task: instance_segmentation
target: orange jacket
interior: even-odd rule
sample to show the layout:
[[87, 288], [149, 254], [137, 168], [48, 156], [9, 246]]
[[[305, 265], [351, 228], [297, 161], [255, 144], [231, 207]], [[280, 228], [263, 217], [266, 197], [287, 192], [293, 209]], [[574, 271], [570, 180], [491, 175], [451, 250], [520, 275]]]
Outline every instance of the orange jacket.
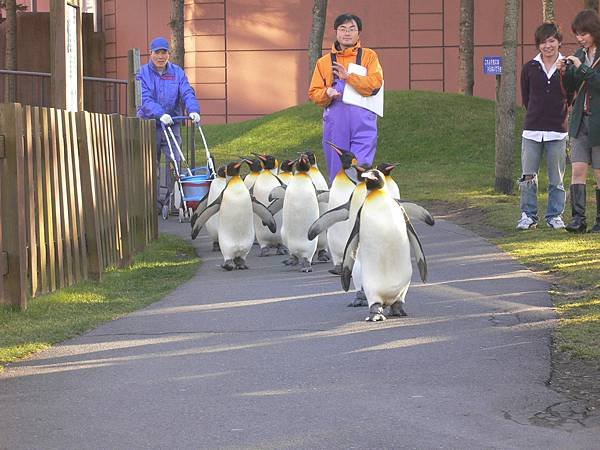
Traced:
[[[383, 82], [383, 72], [377, 55], [375, 51], [371, 49], [362, 47], [361, 65], [367, 68], [367, 76], [362, 76], [355, 74], [350, 74], [346, 82], [352, 86], [357, 92], [363, 96], [368, 96], [373, 95], [373, 92], [381, 87]], [[333, 82], [333, 73], [332, 68], [331, 55], [328, 53], [318, 60], [314, 71], [308, 93], [310, 100], [317, 105], [324, 107], [328, 106], [332, 100], [326, 93], [327, 88], [332, 86]], [[341, 50], [337, 50], [334, 43], [331, 52], [336, 54], [337, 61], [347, 69], [350, 63], [356, 63], [356, 56], [360, 45], [360, 40], [354, 47]]]

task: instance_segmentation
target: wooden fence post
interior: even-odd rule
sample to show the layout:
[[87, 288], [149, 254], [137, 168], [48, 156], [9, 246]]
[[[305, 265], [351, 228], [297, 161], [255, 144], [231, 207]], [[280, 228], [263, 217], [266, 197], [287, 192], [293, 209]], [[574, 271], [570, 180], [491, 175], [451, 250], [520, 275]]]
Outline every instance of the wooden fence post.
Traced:
[[0, 180], [0, 192], [1, 198], [0, 223], [3, 238], [0, 261], [3, 269], [0, 273], [5, 273], [3, 283], [3, 292], [0, 290], [0, 300], [5, 303], [11, 304], [23, 310], [27, 308], [27, 303], [29, 296], [29, 286], [27, 276], [27, 246], [25, 210], [23, 206], [25, 201], [25, 177], [23, 136], [23, 116], [21, 104], [0, 104], [0, 132], [4, 137], [4, 150], [0, 152], [4, 156], [0, 160], [0, 171], [3, 175]]
[[135, 79], [140, 69], [140, 50], [136, 48], [128, 50], [128, 73], [127, 96], [127, 115], [130, 117], [135, 117], [137, 113], [137, 108], [141, 103], [141, 90], [140, 83]]
[[91, 114], [87, 112], [77, 112], [77, 129], [79, 149], [79, 155], [81, 175], [82, 194], [84, 209], [84, 224], [87, 247], [88, 267], [88, 276], [92, 279], [97, 280], [101, 280], [104, 265], [101, 247], [101, 243], [99, 219], [99, 210], [98, 199], [96, 191], [96, 175], [95, 170], [94, 155]]
[[132, 261], [132, 250], [130, 234], [130, 220], [132, 203], [130, 200], [131, 193], [129, 187], [132, 174], [128, 163], [129, 158], [130, 148], [125, 127], [125, 118], [118, 114], [113, 114], [111, 117], [113, 129], [116, 164], [117, 190], [117, 195], [120, 224], [120, 237], [121, 257], [117, 263], [118, 267], [128, 267]]

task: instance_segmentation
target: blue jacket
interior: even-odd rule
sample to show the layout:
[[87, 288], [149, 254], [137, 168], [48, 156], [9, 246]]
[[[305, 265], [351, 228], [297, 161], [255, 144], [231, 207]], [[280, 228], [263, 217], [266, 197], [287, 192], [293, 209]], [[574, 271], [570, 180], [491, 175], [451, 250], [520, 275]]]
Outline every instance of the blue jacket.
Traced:
[[[158, 120], [164, 113], [174, 116], [179, 116], [183, 115], [183, 106], [188, 114], [194, 112], [200, 113], [200, 107], [195, 95], [195, 91], [190, 84], [182, 68], [169, 62], [166, 67], [166, 71], [161, 76], [152, 62], [150, 62], [141, 67], [140, 71], [136, 78], [141, 82], [141, 104], [138, 108], [137, 115], [140, 118]], [[157, 122], [157, 126], [160, 127], [160, 122]]]

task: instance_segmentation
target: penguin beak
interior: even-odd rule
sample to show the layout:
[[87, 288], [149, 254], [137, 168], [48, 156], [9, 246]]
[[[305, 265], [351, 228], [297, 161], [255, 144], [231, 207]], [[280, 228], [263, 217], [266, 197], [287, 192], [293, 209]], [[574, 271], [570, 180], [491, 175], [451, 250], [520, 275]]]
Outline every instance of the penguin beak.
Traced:
[[326, 141], [326, 143], [332, 147], [338, 154], [339, 155], [341, 156], [344, 151], [344, 150], [337, 146], [331, 142], [330, 141]]
[[253, 152], [250, 153], [257, 157], [262, 161], [266, 161], [266, 157], [265, 155], [257, 154]]

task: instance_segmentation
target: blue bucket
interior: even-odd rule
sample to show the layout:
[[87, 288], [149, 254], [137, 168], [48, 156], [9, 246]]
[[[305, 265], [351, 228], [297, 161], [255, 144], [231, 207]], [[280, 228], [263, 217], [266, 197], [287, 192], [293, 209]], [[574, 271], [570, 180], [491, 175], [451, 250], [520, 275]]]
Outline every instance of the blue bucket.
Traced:
[[198, 167], [191, 170], [193, 175], [191, 176], [185, 176], [181, 177], [180, 182], [182, 187], [184, 198], [189, 208], [195, 209], [202, 198], [206, 196], [210, 188], [210, 184], [212, 180], [211, 174], [207, 167]]

